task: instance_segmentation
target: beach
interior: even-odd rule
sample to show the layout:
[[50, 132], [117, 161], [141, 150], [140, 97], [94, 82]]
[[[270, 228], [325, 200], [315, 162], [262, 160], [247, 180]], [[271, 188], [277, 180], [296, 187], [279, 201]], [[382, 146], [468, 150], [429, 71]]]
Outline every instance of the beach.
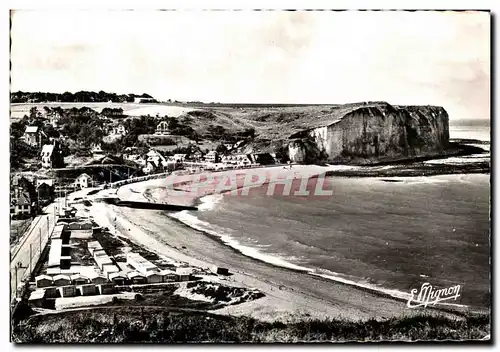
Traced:
[[[99, 225], [114, 229], [115, 223], [117, 235], [124, 236], [158, 254], [201, 267], [211, 267], [215, 265], [228, 268], [233, 275], [228, 278], [232, 283], [261, 290], [267, 296], [255, 301], [224, 308], [219, 313], [250, 316], [265, 320], [285, 320], [309, 317], [340, 317], [352, 320], [366, 320], [372, 318], [382, 318], [410, 316], [416, 313], [445, 314], [443, 310], [431, 309], [408, 309], [404, 298], [398, 299], [386, 294], [309, 274], [291, 267], [286, 268], [280, 263], [268, 263], [255, 259], [241, 251], [226, 245], [220, 238], [191, 228], [157, 210], [133, 209], [95, 202], [90, 208], [91, 214]], [[183, 192], [181, 187], [188, 187], [192, 175], [187, 175], [176, 179], [175, 190], [168, 190], [162, 187], [169, 181], [162, 179], [130, 184], [119, 189], [117, 195], [123, 200], [153, 200], [160, 195], [145, 191], [153, 189], [160, 193], [163, 200], [167, 197], [172, 204], [198, 204], [199, 197], [207, 195], [214, 191], [213, 185], [204, 184], [196, 194]], [[296, 165], [291, 168], [275, 167], [261, 168], [257, 171], [272, 177], [292, 178], [300, 174], [309, 177], [329, 171], [329, 167]], [[217, 174], [221, 176], [234, 176], [237, 180], [242, 178], [242, 170], [232, 170]], [[465, 309], [452, 307], [456, 313]]]

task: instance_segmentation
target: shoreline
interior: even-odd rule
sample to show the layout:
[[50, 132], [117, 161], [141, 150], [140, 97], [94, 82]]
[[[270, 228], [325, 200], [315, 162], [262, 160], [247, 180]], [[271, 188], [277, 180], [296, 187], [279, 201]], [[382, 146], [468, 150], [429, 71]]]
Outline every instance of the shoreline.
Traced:
[[[224, 242], [222, 238], [191, 226], [171, 216], [165, 217], [165, 212], [156, 212], [151, 219], [151, 214], [146, 210], [119, 208], [110, 209], [109, 204], [103, 213], [109, 213], [109, 217], [115, 216], [128, 227], [129, 232], [121, 226], [125, 236], [159, 254], [173, 257], [197, 266], [209, 266], [221, 263], [235, 273], [234, 280], [241, 284], [257, 288], [263, 291], [267, 297], [256, 301], [236, 306], [224, 308], [220, 311], [227, 314], [246, 315], [267, 319], [277, 319], [290, 311], [292, 316], [304, 315], [309, 316], [342, 316], [351, 320], [410, 315], [424, 312], [430, 314], [449, 314], [457, 318], [470, 311], [470, 307], [429, 307], [425, 310], [406, 308], [406, 298], [395, 297], [389, 293], [324, 277], [320, 273], [280, 266], [273, 263], [269, 263], [245, 254]], [[144, 192], [153, 188], [161, 187], [162, 179], [122, 186], [118, 191], [120, 195], [143, 200], [152, 197], [150, 192], [147, 197]], [[150, 226], [150, 219], [168, 223], [168, 230], [165, 234], [166, 226]], [[316, 166], [315, 171], [318, 175], [324, 173], [326, 168]], [[197, 201], [210, 193], [193, 198]], [[225, 172], [237, 173], [243, 170], [232, 170]], [[489, 310], [478, 308], [477, 313]], [[134, 226], [135, 234], [130, 233]], [[281, 168], [273, 169], [282, 172]], [[345, 303], [339, 307], [339, 302]]]

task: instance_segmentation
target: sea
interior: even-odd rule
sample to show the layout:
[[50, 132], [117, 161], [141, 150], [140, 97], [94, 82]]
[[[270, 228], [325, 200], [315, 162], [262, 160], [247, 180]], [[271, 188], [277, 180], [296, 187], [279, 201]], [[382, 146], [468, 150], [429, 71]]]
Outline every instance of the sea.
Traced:
[[[332, 197], [268, 196], [264, 187], [245, 197], [228, 194], [203, 197], [198, 211], [185, 211], [168, 214], [187, 225], [220, 238], [222, 242], [247, 256], [275, 265], [303, 271], [307, 274], [314, 275], [386, 293], [398, 297], [407, 298], [412, 289], [419, 289], [427, 282], [437, 289], [460, 285], [460, 297], [453, 304], [484, 308], [490, 307], [490, 174], [461, 174], [423, 177], [348, 177], [332, 177], [328, 180], [333, 192]], [[476, 139], [484, 149], [489, 150], [490, 134], [489, 120], [463, 120], [450, 123], [450, 138]]]

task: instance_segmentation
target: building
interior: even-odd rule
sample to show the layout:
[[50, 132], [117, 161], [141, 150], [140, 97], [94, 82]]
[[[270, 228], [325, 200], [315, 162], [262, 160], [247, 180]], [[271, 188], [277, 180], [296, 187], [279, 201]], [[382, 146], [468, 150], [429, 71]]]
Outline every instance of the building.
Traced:
[[70, 276], [62, 274], [58, 274], [60, 275], [55, 275], [53, 278], [53, 284], [56, 286], [64, 286], [71, 285], [71, 281]]
[[169, 128], [168, 127], [168, 123], [165, 121], [161, 121], [157, 126], [155, 133], [157, 135], [166, 135], [170, 134]]
[[39, 183], [37, 180], [37, 196], [39, 205], [43, 206], [51, 203], [54, 199], [54, 187], [48, 183], [42, 182], [44, 183]]
[[179, 281], [189, 281], [192, 279], [192, 275], [194, 271], [194, 269], [190, 267], [179, 267], [177, 268], [176, 269], [176, 273], [178, 276]]
[[35, 278], [36, 287], [38, 288], [42, 288], [52, 286], [52, 277], [47, 275], [40, 275], [36, 277]]
[[217, 274], [222, 275], [229, 275], [229, 271], [228, 268], [220, 267], [216, 267], [218, 266], [214, 267], [214, 270]]
[[76, 296], [76, 287], [74, 286], [61, 286], [63, 287], [58, 287], [58, 290], [61, 297], [72, 297]]
[[132, 271], [128, 273], [127, 272], [127, 276], [129, 280], [130, 280], [132, 284], [146, 284], [147, 282], [147, 280], [145, 276], [140, 273], [136, 271]]
[[214, 150], [210, 150], [205, 156], [205, 161], [213, 163], [215, 163], [219, 162], [219, 158], [218, 153]]
[[45, 300], [46, 293], [44, 289], [37, 289], [31, 293], [29, 299], [28, 298], [28, 303], [38, 307], [42, 307]]
[[167, 283], [170, 282], [174, 282], [179, 281], [179, 278], [176, 272], [169, 270], [163, 270], [158, 273], [162, 276], [163, 282]]
[[156, 272], [150, 271], [151, 272], [147, 272], [145, 276], [147, 281], [147, 283], [162, 283], [163, 281], [163, 275], [160, 274], [160, 272]]
[[94, 158], [98, 158], [104, 156], [105, 154], [101, 147], [101, 144], [97, 144], [95, 145], [94, 145], [91, 151]]
[[27, 216], [32, 214], [32, 205], [31, 198], [28, 192], [22, 192], [14, 201], [14, 214], [17, 216]]
[[27, 126], [25, 132], [23, 136], [24, 142], [29, 145], [35, 147], [39, 147], [41, 143], [41, 129], [37, 126]]
[[113, 126], [110, 128], [109, 135], [111, 137], [121, 137], [126, 135], [127, 133], [127, 131], [123, 124], [120, 124]]
[[113, 283], [104, 283], [97, 285], [97, 286], [99, 294], [103, 295], [106, 294], [112, 294], [116, 292], [115, 284]]
[[137, 253], [132, 252], [128, 252], [130, 253], [127, 253], [127, 264], [134, 268], [135, 270], [143, 275], [145, 275], [149, 272], [158, 272], [159, 270], [156, 265], [147, 260]]
[[91, 272], [87, 275], [90, 281], [90, 283], [97, 285], [104, 284], [108, 282], [108, 280], [104, 275], [99, 273], [95, 271]]
[[155, 99], [151, 97], [134, 97], [134, 103], [151, 103], [155, 102]]
[[64, 166], [64, 160], [60, 150], [56, 142], [54, 140], [52, 144], [47, 144], [42, 147], [41, 156], [42, 168], [58, 168]]
[[121, 286], [124, 285], [127, 279], [127, 275], [121, 272], [117, 272], [119, 273], [113, 273], [109, 275], [109, 280], [116, 285], [117, 285]]
[[51, 112], [48, 116], [49, 121], [51, 126], [56, 129], [58, 128], [58, 123], [61, 116], [60, 116], [58, 112]]
[[186, 154], [174, 154], [172, 158], [173, 161], [177, 163], [181, 163], [185, 161], [186, 158]]
[[83, 173], [75, 179], [74, 184], [75, 188], [81, 189], [86, 188], [92, 187], [93, 184], [92, 177], [85, 173]]
[[86, 277], [80, 274], [75, 274], [70, 276], [71, 282], [75, 285], [84, 285], [89, 283], [89, 279]]
[[83, 285], [77, 286], [77, 290], [80, 295], [83, 296], [94, 295], [96, 292], [96, 285], [92, 284], [85, 284]]

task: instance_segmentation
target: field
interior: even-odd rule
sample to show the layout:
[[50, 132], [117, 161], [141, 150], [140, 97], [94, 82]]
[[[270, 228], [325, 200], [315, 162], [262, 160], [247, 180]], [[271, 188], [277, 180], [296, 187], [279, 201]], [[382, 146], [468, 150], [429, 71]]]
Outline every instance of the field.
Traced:
[[105, 108], [122, 108], [125, 115], [132, 116], [150, 115], [155, 116], [157, 115], [162, 116], [166, 115], [176, 117], [194, 109], [188, 107], [184, 107], [158, 104], [132, 103], [64, 103], [46, 102], [48, 103], [24, 104], [10, 104], [11, 122], [17, 121], [25, 115], [29, 115], [29, 110], [33, 107], [37, 107], [39, 111], [43, 111], [43, 106], [52, 107], [60, 106], [65, 109], [70, 109], [74, 107], [79, 108], [84, 107], [88, 107], [100, 112]]

